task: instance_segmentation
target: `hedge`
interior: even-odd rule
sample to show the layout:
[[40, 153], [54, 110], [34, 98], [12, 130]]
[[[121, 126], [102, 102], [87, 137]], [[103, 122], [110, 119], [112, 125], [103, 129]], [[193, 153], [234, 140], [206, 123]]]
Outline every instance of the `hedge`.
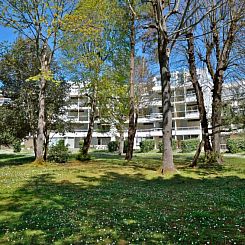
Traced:
[[[172, 150], [176, 150], [177, 148], [177, 140], [172, 140]], [[158, 148], [160, 153], [164, 152], [163, 151], [163, 145], [162, 140], [160, 143], [159, 141]]]
[[245, 151], [245, 138], [232, 138], [234, 139], [229, 138], [228, 140], [227, 138], [227, 148], [230, 153], [235, 153]]
[[64, 140], [59, 140], [57, 144], [56, 145], [52, 145], [49, 150], [48, 155], [48, 161], [53, 162], [60, 163], [64, 163], [68, 161], [69, 156], [69, 152], [68, 147], [64, 144]]
[[110, 152], [114, 152], [118, 150], [119, 149], [119, 145], [118, 141], [112, 141], [108, 143], [108, 151]]
[[181, 149], [182, 153], [186, 153], [191, 152], [196, 150], [200, 142], [200, 140], [198, 139], [187, 139], [189, 140], [185, 140], [181, 141]]
[[154, 140], [150, 139], [146, 140], [145, 140], [141, 142], [140, 141], [140, 146], [141, 152], [148, 152], [154, 149], [155, 144]]

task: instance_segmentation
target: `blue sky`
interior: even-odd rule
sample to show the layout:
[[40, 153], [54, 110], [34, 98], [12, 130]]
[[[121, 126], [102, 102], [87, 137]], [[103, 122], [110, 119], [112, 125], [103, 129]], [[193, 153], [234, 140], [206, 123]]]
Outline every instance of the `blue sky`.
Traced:
[[17, 35], [12, 29], [8, 28], [7, 28], [0, 26], [0, 42], [5, 41], [13, 42], [16, 39]]

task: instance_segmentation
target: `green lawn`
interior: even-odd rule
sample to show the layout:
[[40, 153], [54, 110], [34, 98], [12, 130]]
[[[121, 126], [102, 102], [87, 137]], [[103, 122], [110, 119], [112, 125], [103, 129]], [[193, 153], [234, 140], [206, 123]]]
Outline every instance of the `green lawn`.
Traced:
[[162, 177], [159, 172], [160, 162], [160, 153], [144, 154], [137, 153], [133, 161], [129, 163], [125, 162], [121, 157], [103, 152], [93, 152], [93, 161], [82, 163], [73, 161], [65, 165], [49, 164], [39, 166], [29, 163], [34, 159], [29, 155], [0, 154], [0, 244], [127, 244], [245, 244], [244, 230], [245, 164], [245, 158], [226, 157], [223, 167], [189, 169], [187, 165], [191, 162], [192, 155], [175, 154], [175, 159], [179, 172], [174, 176]]

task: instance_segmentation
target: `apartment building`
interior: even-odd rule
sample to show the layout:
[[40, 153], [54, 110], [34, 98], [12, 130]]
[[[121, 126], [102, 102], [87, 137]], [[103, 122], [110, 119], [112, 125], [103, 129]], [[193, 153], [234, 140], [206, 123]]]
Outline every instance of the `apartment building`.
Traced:
[[[191, 83], [189, 73], [184, 71], [185, 72], [175, 72], [171, 74], [172, 109], [172, 116], [173, 120], [172, 125], [172, 134], [174, 139], [179, 140], [194, 138], [199, 138], [201, 135], [201, 131], [198, 108], [195, 93]], [[139, 148], [140, 142], [146, 139], [154, 139], [156, 143], [156, 147], [162, 136], [162, 117], [161, 108], [162, 110], [160, 77], [154, 77], [154, 85], [151, 90], [142, 95], [142, 101], [139, 111], [138, 125], [135, 140], [134, 147], [135, 149]], [[54, 142], [61, 138], [65, 139], [66, 144], [68, 144], [71, 149], [79, 147], [79, 142], [86, 136], [89, 122], [90, 109], [87, 105], [87, 98], [80, 93], [81, 89], [80, 85], [73, 84], [69, 96], [71, 100], [71, 105], [67, 110], [67, 119], [72, 120], [74, 127], [74, 132], [69, 132], [64, 135], [52, 135], [51, 139]], [[99, 149], [105, 149], [110, 141], [115, 140], [119, 135], [113, 127], [112, 125], [104, 125], [98, 120], [96, 120], [92, 141], [92, 147]], [[211, 101], [209, 88], [210, 80], [206, 70], [198, 70], [198, 75], [203, 85], [205, 101], [208, 113], [210, 110]], [[123, 137], [127, 138], [127, 132], [126, 130]]]
[[0, 89], [0, 106], [1, 106], [5, 103], [9, 102], [11, 100], [8, 98], [4, 97], [2, 92]]

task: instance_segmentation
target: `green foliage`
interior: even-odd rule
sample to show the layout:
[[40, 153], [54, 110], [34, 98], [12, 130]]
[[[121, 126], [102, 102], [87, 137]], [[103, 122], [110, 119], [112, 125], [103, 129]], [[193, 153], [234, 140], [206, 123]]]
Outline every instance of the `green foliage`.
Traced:
[[109, 152], [113, 152], [118, 151], [119, 147], [119, 142], [117, 141], [112, 141], [108, 143], [108, 150]]
[[[35, 42], [20, 38], [11, 46], [7, 50], [1, 57], [0, 62], [0, 79], [2, 83], [2, 88], [7, 96], [12, 101], [5, 106], [0, 108], [0, 117], [2, 121], [0, 121], [0, 145], [2, 138], [5, 144], [12, 144], [15, 139], [22, 139], [30, 134], [33, 135], [37, 133], [38, 109], [39, 81], [28, 80], [28, 78], [37, 76], [40, 72], [40, 63], [36, 56], [35, 49]], [[45, 130], [59, 133], [63, 133], [71, 128], [70, 124], [61, 117], [66, 113], [64, 109], [69, 103], [66, 98], [69, 88], [69, 84], [65, 82], [61, 82], [57, 84], [52, 81], [48, 80], [46, 84], [45, 99]], [[59, 73], [59, 68], [56, 62], [52, 60], [52, 72], [58, 80], [61, 75]], [[7, 131], [9, 135], [5, 135]]]
[[[177, 142], [179, 141], [172, 139], [172, 150], [176, 150], [177, 148]], [[159, 142], [158, 147], [160, 153], [164, 152], [163, 151], [163, 142], [161, 142], [163, 141]]]
[[198, 139], [190, 139], [188, 140], [182, 140], [181, 143], [181, 149], [183, 153], [191, 152], [196, 150], [200, 142]]
[[88, 154], [84, 155], [83, 152], [83, 148], [84, 142], [83, 140], [79, 142], [79, 152], [76, 156], [76, 160], [83, 161], [87, 161], [91, 160], [91, 156]]
[[10, 105], [2, 105], [4, 106], [0, 106], [0, 119], [1, 117], [0, 124], [0, 145], [4, 145], [9, 146], [13, 144], [15, 142], [21, 140], [28, 135], [30, 128], [28, 124], [28, 120], [25, 116], [25, 113], [14, 106]]
[[21, 141], [19, 140], [15, 140], [13, 144], [12, 143], [14, 150], [14, 152], [17, 153], [21, 151]]
[[227, 149], [228, 149], [230, 153], [235, 153], [245, 151], [245, 137], [241, 138], [240, 137], [236, 138], [233, 138], [227, 139]]
[[140, 146], [141, 152], [148, 152], [154, 149], [155, 144], [154, 140], [150, 139], [146, 140], [145, 140], [141, 142], [140, 141]]
[[56, 145], [52, 145], [49, 150], [48, 155], [48, 161], [53, 162], [60, 163], [64, 163], [68, 161], [69, 156], [69, 152], [68, 147], [64, 144], [64, 140], [59, 140], [57, 144]]

